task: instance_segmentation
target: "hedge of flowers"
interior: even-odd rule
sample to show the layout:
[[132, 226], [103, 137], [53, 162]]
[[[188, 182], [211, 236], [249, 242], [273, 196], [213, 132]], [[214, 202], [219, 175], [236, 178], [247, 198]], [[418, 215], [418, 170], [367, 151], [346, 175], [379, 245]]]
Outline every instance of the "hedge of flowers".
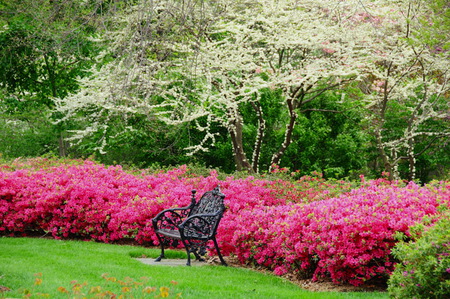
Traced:
[[155, 173], [142, 172], [131, 174], [125, 171], [119, 166], [106, 167], [90, 161], [81, 161], [53, 166], [44, 159], [30, 164], [0, 167], [0, 234], [24, 235], [37, 232], [50, 234], [56, 238], [80, 238], [105, 242], [112, 242], [129, 239], [148, 245], [157, 245], [157, 239], [151, 226], [151, 219], [164, 208], [176, 206], [186, 206], [190, 201], [190, 189], [198, 189], [198, 195], [219, 185], [226, 196], [225, 202], [228, 208], [218, 230], [218, 242], [224, 254], [237, 256], [242, 263], [266, 267], [278, 275], [289, 273], [300, 275], [312, 275], [314, 279], [325, 276], [337, 283], [347, 282], [358, 285], [374, 277], [386, 277], [393, 271], [394, 261], [390, 251], [396, 242], [395, 235], [399, 233], [409, 234], [409, 227], [427, 217], [431, 222], [438, 218], [440, 210], [450, 206], [450, 182], [440, 182], [424, 186], [413, 184], [392, 183], [385, 180], [362, 181], [358, 188], [351, 189], [354, 185], [344, 182], [328, 182], [319, 177], [305, 177], [296, 182], [281, 180], [256, 179], [250, 176], [244, 179], [227, 178], [221, 181], [213, 170], [207, 177], [193, 175], [186, 166]]

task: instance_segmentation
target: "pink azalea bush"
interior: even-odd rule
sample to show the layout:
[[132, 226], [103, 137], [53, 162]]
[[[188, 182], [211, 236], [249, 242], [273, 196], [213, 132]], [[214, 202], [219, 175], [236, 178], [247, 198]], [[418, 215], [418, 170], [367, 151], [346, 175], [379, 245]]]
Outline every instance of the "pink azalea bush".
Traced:
[[332, 198], [305, 204], [290, 203], [273, 207], [262, 207], [256, 211], [245, 211], [236, 216], [236, 223], [232, 241], [236, 248], [236, 253], [242, 262], [251, 262], [273, 269], [276, 274], [313, 272], [315, 280], [321, 276], [330, 276], [334, 282], [349, 282], [355, 285], [361, 284], [373, 277], [386, 276], [392, 272], [394, 264], [390, 252], [397, 240], [393, 237], [397, 231], [409, 234], [409, 226], [421, 221], [423, 217], [437, 215], [440, 206], [450, 204], [450, 184], [444, 183], [422, 187], [412, 183], [402, 187], [373, 181], [368, 185], [336, 198]]
[[[162, 209], [172, 205], [184, 206], [188, 204], [190, 200], [189, 193], [197, 179], [185, 179], [181, 184], [177, 177], [186, 172], [186, 167], [150, 176], [139, 178], [123, 171], [120, 166], [106, 168], [100, 165], [88, 161], [81, 165], [68, 166], [64, 165], [47, 169], [35, 171], [27, 169], [17, 170], [13, 172], [2, 172], [0, 178], [0, 231], [13, 232], [25, 232], [35, 230], [41, 230], [51, 233], [55, 238], [79, 237], [108, 242], [119, 240], [125, 238], [135, 238], [139, 242], [155, 240], [152, 230], [148, 227], [151, 219]], [[203, 187], [197, 183], [197, 187]]]
[[409, 227], [421, 221], [423, 217], [438, 218], [440, 208], [450, 206], [450, 184], [446, 181], [422, 187], [412, 183], [406, 185], [382, 180], [363, 182], [356, 189], [354, 184], [336, 181], [330, 183], [319, 177], [304, 177], [297, 181], [258, 179], [251, 177], [237, 179], [230, 177], [221, 181], [213, 170], [208, 177], [192, 175], [186, 166], [156, 173], [129, 174], [119, 166], [106, 167], [90, 161], [79, 161], [61, 164], [43, 161], [34, 160], [29, 164], [0, 167], [0, 234], [12, 234], [47, 233], [56, 238], [80, 238], [105, 242], [112, 242], [130, 239], [142, 244], [157, 245], [157, 240], [151, 225], [151, 219], [164, 208], [189, 205], [190, 199], [190, 189], [198, 189], [198, 195], [219, 185], [225, 194], [227, 210], [218, 230], [218, 242], [224, 254], [237, 256], [242, 263], [262, 266], [272, 270], [278, 275], [289, 273], [300, 275], [312, 275], [315, 279], [327, 275], [336, 283], [348, 282], [358, 285], [374, 277], [386, 276], [392, 272], [394, 264], [390, 251], [396, 243], [395, 234], [399, 232], [409, 235]]

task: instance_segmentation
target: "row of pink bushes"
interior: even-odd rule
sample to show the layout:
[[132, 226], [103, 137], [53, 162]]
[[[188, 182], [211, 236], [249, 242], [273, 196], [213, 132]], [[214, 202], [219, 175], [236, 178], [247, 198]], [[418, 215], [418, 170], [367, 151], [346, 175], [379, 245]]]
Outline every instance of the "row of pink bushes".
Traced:
[[329, 182], [317, 177], [306, 177], [295, 183], [279, 180], [268, 180], [251, 178], [219, 180], [215, 171], [206, 177], [191, 175], [186, 167], [150, 174], [143, 172], [139, 174], [129, 174], [119, 166], [107, 168], [89, 161], [76, 163], [36, 168], [1, 166], [0, 171], [0, 234], [27, 234], [31, 232], [45, 232], [56, 238], [81, 238], [109, 242], [132, 239], [140, 243], [157, 245], [157, 240], [151, 225], [151, 219], [161, 210], [168, 207], [187, 205], [190, 201], [190, 189], [197, 189], [200, 194], [219, 185], [226, 196], [225, 202], [228, 208], [218, 230], [218, 242], [225, 255], [235, 254], [242, 263], [264, 266], [278, 275], [292, 273], [300, 275], [311, 274], [316, 278], [329, 275], [335, 283], [348, 282], [358, 285], [373, 277], [386, 277], [393, 269], [394, 261], [389, 252], [396, 242], [394, 235], [399, 232], [409, 234], [407, 229], [427, 216], [431, 219], [439, 217], [439, 209], [450, 206], [450, 182], [435, 183], [422, 187], [412, 183], [405, 185], [381, 180], [362, 182], [360, 187], [349, 192], [351, 184], [342, 182]]

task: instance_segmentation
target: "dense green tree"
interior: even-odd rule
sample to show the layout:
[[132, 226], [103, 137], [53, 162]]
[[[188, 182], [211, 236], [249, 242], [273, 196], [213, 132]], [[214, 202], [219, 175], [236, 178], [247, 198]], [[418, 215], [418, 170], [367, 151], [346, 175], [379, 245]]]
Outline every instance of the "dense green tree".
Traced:
[[368, 144], [371, 137], [361, 130], [363, 115], [361, 109], [357, 108], [352, 102], [340, 100], [341, 94], [328, 92], [314, 102], [304, 106], [298, 120], [297, 128], [294, 132], [294, 141], [287, 151], [286, 155], [281, 164], [293, 170], [297, 170], [304, 175], [314, 171], [320, 173], [325, 177], [331, 177], [335, 178], [350, 177], [365, 170], [368, 159]]
[[[51, 121], [58, 115], [52, 115], [51, 110], [54, 106], [53, 98], [63, 98], [78, 89], [77, 77], [86, 76], [85, 70], [92, 64], [92, 58], [97, 50], [95, 45], [91, 38], [97, 26], [98, 17], [97, 13], [98, 5], [83, 1], [55, 1], [43, 0], [29, 1], [19, 0], [2, 2], [0, 9], [0, 87], [3, 91], [0, 100], [0, 114], [3, 121], [10, 120], [9, 124], [14, 123], [15, 129], [11, 131], [11, 139], [20, 138], [13, 131], [26, 131], [30, 134], [42, 134], [46, 135], [45, 147], [34, 153], [36, 156], [44, 151], [54, 151], [59, 149], [59, 155], [66, 155], [67, 145], [64, 141], [64, 125], [54, 126]], [[9, 151], [12, 156], [19, 154], [20, 150], [16, 152]], [[49, 127], [53, 128], [54, 132], [50, 133]], [[29, 148], [33, 148], [30, 141]], [[46, 129], [41, 132], [39, 128]]]

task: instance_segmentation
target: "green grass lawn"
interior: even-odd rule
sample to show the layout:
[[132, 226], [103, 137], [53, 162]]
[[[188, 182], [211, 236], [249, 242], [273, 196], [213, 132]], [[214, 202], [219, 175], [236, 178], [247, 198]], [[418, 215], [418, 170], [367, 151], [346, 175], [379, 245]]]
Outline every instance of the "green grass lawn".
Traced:
[[[387, 293], [321, 293], [309, 292], [282, 278], [248, 269], [210, 265], [199, 267], [175, 266], [156, 266], [146, 265], [132, 258], [143, 254], [154, 258], [159, 254], [159, 250], [133, 246], [127, 246], [78, 241], [66, 241], [36, 238], [18, 238], [0, 237], [0, 286], [8, 287], [11, 291], [1, 294], [0, 298], [23, 298], [25, 293], [32, 293], [31, 298], [41, 298], [45, 295], [49, 298], [94, 298], [96, 293], [112, 292], [124, 295], [124, 298], [152, 298], [156, 295], [162, 295], [160, 287], [167, 287], [171, 298], [175, 298], [180, 293], [183, 298], [321, 298], [388, 298]], [[184, 252], [169, 251], [168, 256], [172, 258], [184, 256]], [[142, 292], [152, 290], [146, 286], [157, 288], [149, 294]], [[69, 294], [62, 293], [63, 289], [69, 290]], [[104, 273], [110, 278], [105, 280]]]

